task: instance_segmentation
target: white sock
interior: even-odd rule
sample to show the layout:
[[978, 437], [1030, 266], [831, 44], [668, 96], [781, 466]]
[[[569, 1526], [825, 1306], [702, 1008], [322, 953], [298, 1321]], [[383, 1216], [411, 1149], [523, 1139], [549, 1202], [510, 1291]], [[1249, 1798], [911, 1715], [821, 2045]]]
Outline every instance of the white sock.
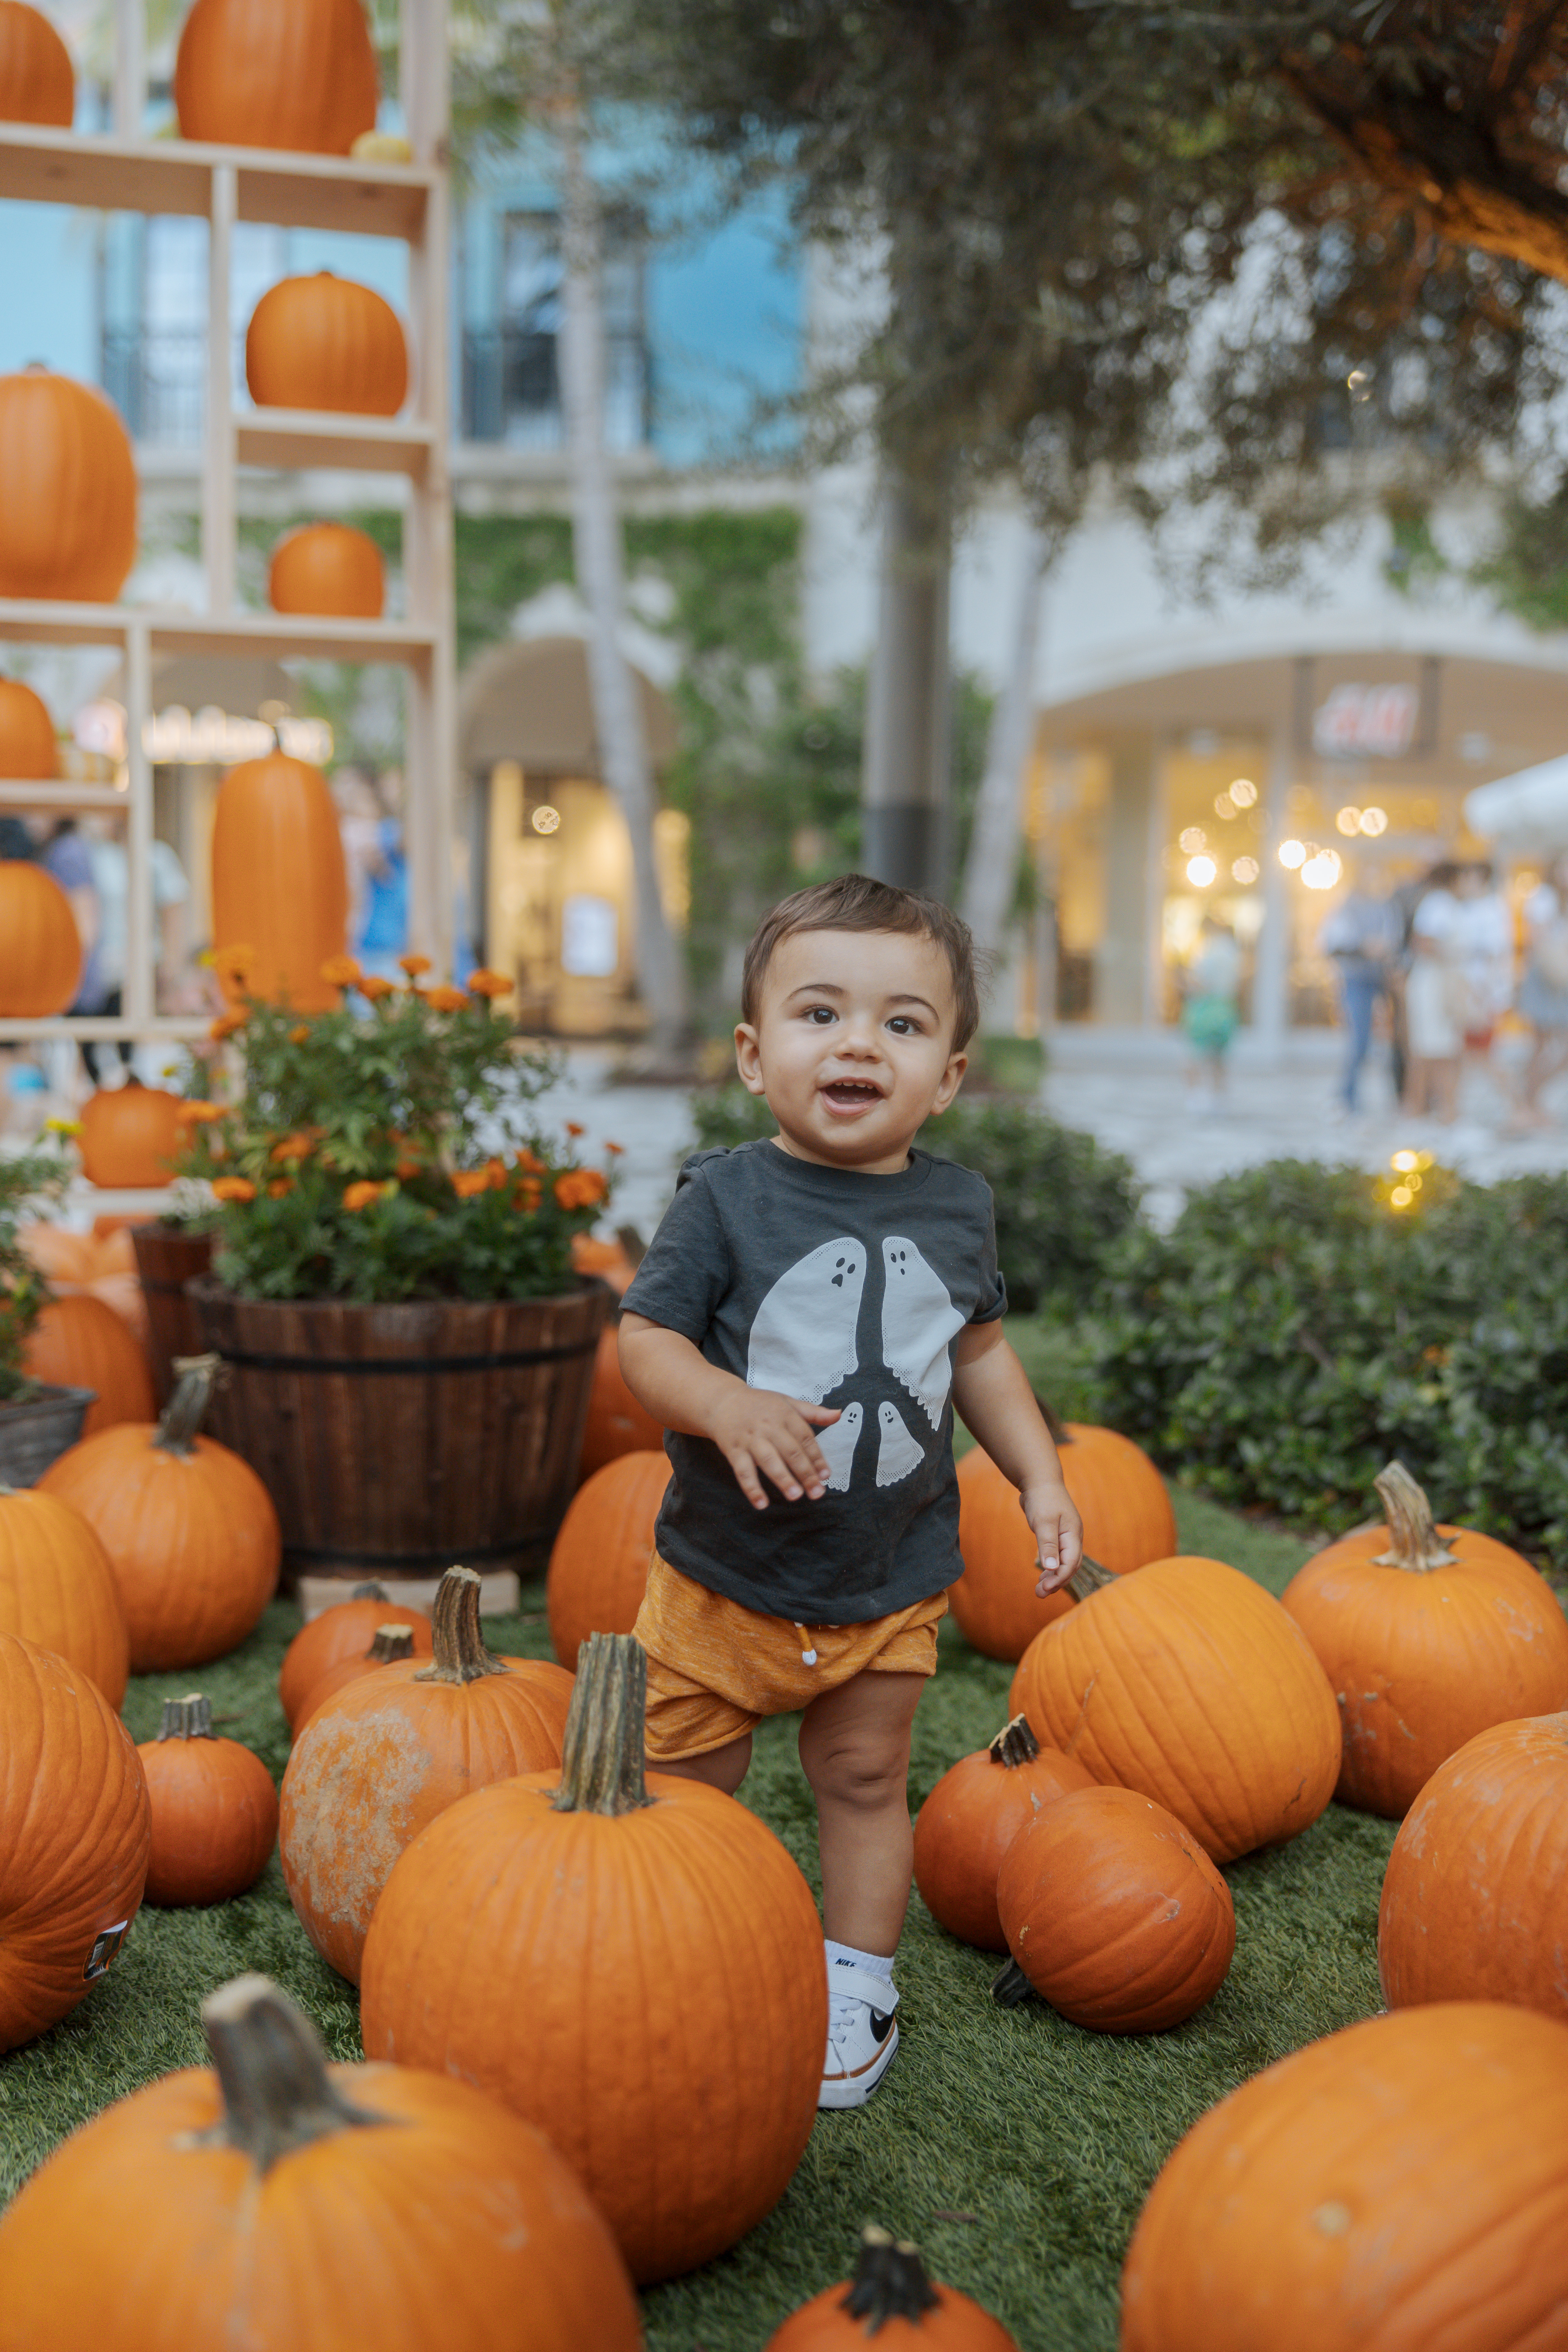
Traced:
[[830, 1970], [836, 1964], [859, 1969], [892, 1983], [893, 1956], [882, 1956], [870, 1953], [825, 1938], [826, 1958]]

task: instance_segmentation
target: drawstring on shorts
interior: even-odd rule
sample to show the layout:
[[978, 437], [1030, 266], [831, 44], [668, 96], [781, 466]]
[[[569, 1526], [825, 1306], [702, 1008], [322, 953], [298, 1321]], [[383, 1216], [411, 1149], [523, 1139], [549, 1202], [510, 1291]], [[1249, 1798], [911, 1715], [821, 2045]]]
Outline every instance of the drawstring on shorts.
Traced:
[[792, 1621], [794, 1627], [801, 1643], [801, 1652], [803, 1662], [806, 1666], [813, 1666], [816, 1664], [817, 1653], [815, 1645], [809, 1644], [806, 1630], [804, 1624]]

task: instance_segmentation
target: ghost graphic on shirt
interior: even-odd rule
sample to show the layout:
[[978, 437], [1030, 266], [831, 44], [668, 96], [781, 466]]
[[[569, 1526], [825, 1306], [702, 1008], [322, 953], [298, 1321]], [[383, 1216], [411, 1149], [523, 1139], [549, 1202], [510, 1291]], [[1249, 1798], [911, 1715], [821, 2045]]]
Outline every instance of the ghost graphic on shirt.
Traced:
[[863, 1423], [863, 1406], [858, 1401], [845, 1407], [838, 1422], [816, 1432], [817, 1444], [829, 1467], [827, 1487], [830, 1491], [846, 1492], [849, 1489], [853, 1458]]
[[866, 1251], [858, 1240], [841, 1237], [820, 1245], [787, 1269], [770, 1288], [759, 1307], [751, 1330], [746, 1379], [750, 1386], [775, 1391], [805, 1402], [817, 1403], [858, 1369], [856, 1334], [864, 1285]]
[[886, 1366], [923, 1408], [933, 1428], [939, 1426], [952, 1383], [950, 1342], [963, 1325], [964, 1318], [953, 1305], [945, 1286], [911, 1240], [894, 1236], [883, 1240], [884, 1291], [882, 1308], [882, 1349]]
[[879, 1408], [880, 1440], [876, 1482], [879, 1487], [898, 1484], [924, 1461], [924, 1449], [908, 1429], [896, 1409], [890, 1402], [883, 1402]]

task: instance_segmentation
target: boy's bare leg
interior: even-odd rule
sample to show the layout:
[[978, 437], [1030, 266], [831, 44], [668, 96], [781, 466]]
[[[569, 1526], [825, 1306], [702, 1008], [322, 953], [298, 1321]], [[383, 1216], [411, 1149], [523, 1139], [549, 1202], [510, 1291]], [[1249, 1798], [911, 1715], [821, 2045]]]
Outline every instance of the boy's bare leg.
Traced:
[[817, 1800], [826, 1934], [829, 1939], [865, 1952], [890, 1957], [896, 1949], [909, 1902], [912, 1874], [912, 1832], [908, 1806], [907, 1783], [912, 1721], [927, 1677], [910, 1674], [864, 1672], [811, 1702], [805, 1713], [799, 1736], [800, 1760]]
[[699, 1780], [728, 1795], [734, 1795], [742, 1782], [751, 1762], [752, 1738], [749, 1732], [718, 1748], [687, 1759], [667, 1761], [656, 1759], [647, 1759], [647, 1769]]

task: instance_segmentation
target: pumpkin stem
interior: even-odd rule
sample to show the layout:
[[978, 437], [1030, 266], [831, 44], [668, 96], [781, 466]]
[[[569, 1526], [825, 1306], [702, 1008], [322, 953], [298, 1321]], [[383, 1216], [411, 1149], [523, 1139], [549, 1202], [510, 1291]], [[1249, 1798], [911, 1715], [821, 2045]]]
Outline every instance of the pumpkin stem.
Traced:
[[180, 1456], [189, 1456], [195, 1450], [194, 1443], [222, 1366], [222, 1357], [213, 1352], [172, 1360], [177, 1382], [159, 1422], [153, 1444], [157, 1447]]
[[941, 2301], [927, 2275], [917, 2248], [906, 2242], [895, 2242], [889, 2231], [869, 2225], [862, 2232], [855, 2275], [839, 2306], [851, 2319], [868, 2321], [864, 2333], [872, 2336], [891, 2318], [901, 2318], [917, 2325], [926, 2312], [936, 2308]]
[[1392, 1542], [1390, 1549], [1375, 1558], [1374, 1564], [1387, 1565], [1415, 1573], [1426, 1573], [1454, 1562], [1455, 1557], [1437, 1534], [1426, 1495], [1403, 1464], [1396, 1460], [1390, 1462], [1373, 1482], [1384, 1505]]
[[552, 1801], [555, 1810], [619, 1815], [653, 1804], [644, 1776], [647, 1655], [634, 1635], [595, 1633], [579, 1647], [576, 1677], [563, 1735], [562, 1780]]
[[1059, 1448], [1073, 1442], [1069, 1433], [1051, 1404], [1039, 1391], [1034, 1391], [1034, 1400], [1054, 1444]]
[[377, 1664], [408, 1659], [413, 1654], [414, 1633], [412, 1628], [402, 1624], [386, 1624], [375, 1629], [372, 1642], [364, 1655]]
[[466, 1685], [487, 1675], [509, 1673], [510, 1669], [488, 1649], [480, 1633], [479, 1612], [480, 1578], [475, 1570], [457, 1565], [444, 1572], [437, 1590], [432, 1615], [433, 1662], [416, 1675], [416, 1681]]
[[270, 1979], [252, 1972], [225, 1984], [203, 2001], [200, 2013], [223, 2097], [224, 2114], [209, 2131], [193, 2136], [196, 2145], [233, 2147], [249, 2158], [258, 2174], [265, 2174], [280, 2157], [341, 2129], [382, 2124], [385, 2119], [357, 2108], [335, 2088], [327, 2073], [326, 2052], [313, 2026]]
[[1016, 2008], [1033, 1997], [1034, 1990], [1029, 1980], [1016, 1960], [1010, 1959], [994, 1981], [992, 1989], [992, 1999], [1004, 2008]]
[[350, 1598], [355, 1600], [366, 1599], [384, 1603], [390, 1601], [391, 1596], [381, 1583], [373, 1580], [358, 1583], [352, 1588]]
[[211, 1700], [204, 1694], [193, 1693], [181, 1699], [166, 1699], [163, 1703], [162, 1722], [157, 1737], [159, 1741], [173, 1738], [216, 1738], [212, 1725]]
[[1066, 1590], [1079, 1602], [1086, 1601], [1095, 1592], [1116, 1582], [1117, 1579], [1099, 1563], [1086, 1554], [1081, 1557], [1078, 1567], [1067, 1581]]
[[991, 1760], [998, 1765], [1015, 1769], [1035, 1759], [1039, 1754], [1038, 1743], [1024, 1714], [1019, 1713], [989, 1742], [988, 1751]]

